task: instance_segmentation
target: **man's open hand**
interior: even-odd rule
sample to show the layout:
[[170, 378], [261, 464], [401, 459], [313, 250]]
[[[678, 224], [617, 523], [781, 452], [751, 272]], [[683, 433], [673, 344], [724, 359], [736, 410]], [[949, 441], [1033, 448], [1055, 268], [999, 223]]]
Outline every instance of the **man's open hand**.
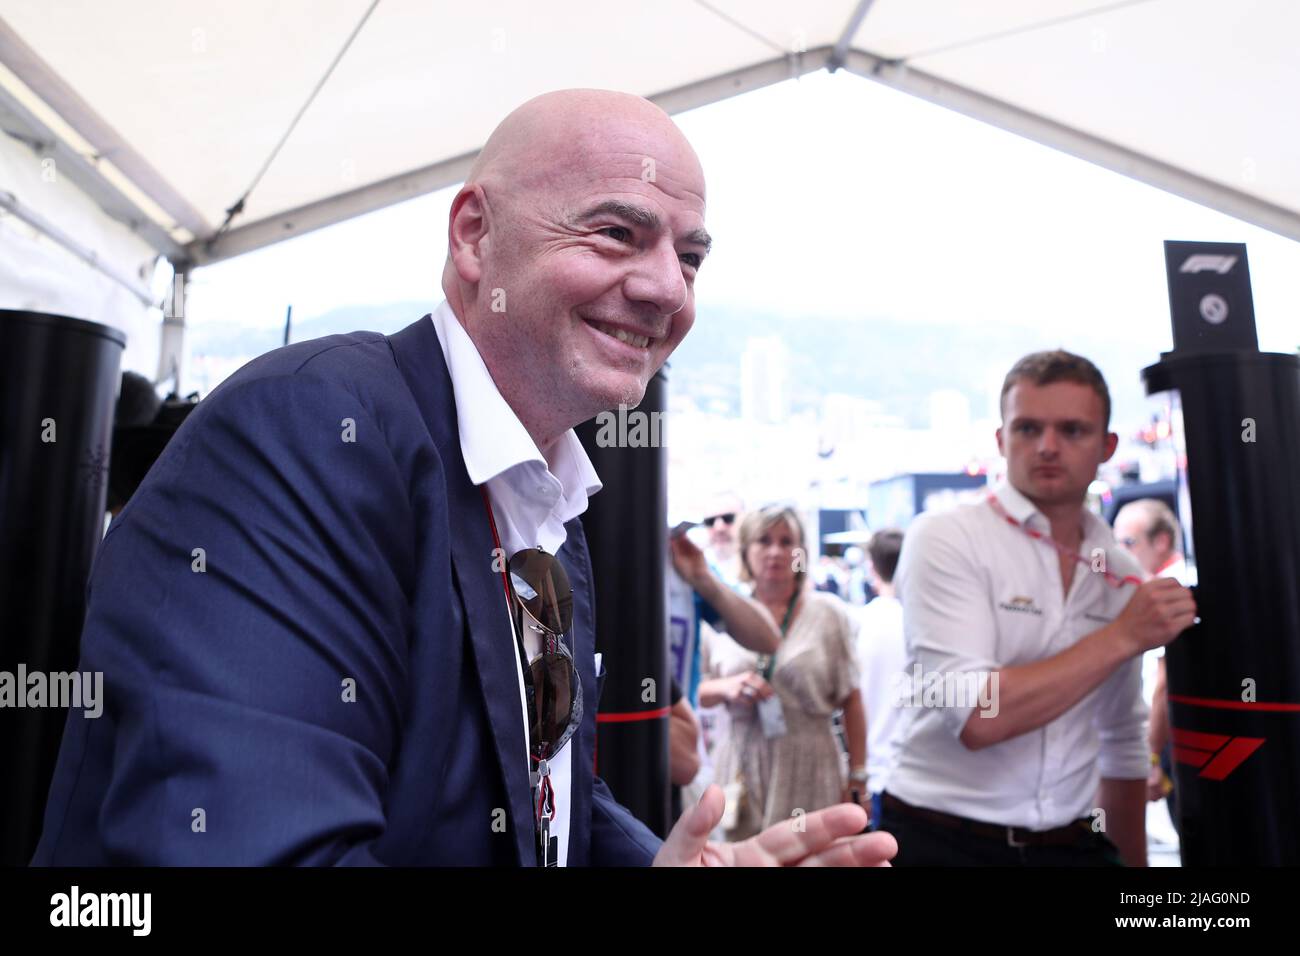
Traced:
[[867, 822], [867, 813], [859, 806], [840, 804], [774, 825], [756, 836], [739, 843], [708, 843], [708, 835], [721, 819], [725, 806], [725, 798], [720, 787], [714, 785], [707, 789], [698, 804], [685, 812], [671, 832], [654, 860], [655, 866], [886, 866], [898, 850], [893, 836], [883, 832], [861, 833]]

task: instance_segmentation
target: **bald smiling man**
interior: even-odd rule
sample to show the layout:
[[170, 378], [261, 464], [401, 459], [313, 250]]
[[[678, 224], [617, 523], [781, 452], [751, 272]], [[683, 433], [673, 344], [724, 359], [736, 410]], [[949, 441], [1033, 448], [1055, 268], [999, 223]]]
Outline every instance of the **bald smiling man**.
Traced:
[[[711, 788], [662, 843], [619, 804], [592, 771], [598, 694], [590, 563], [579, 518], [601, 483], [571, 429], [604, 410], [640, 402], [647, 384], [694, 323], [694, 281], [709, 250], [703, 173], [690, 145], [663, 111], [637, 96], [579, 89], [541, 96], [516, 109], [492, 134], [451, 207], [443, 305], [394, 336], [355, 332], [292, 345], [255, 360], [225, 381], [191, 415], [108, 532], [92, 573], [80, 667], [104, 673], [104, 714], [93, 720], [74, 710], [67, 723], [35, 865], [879, 865], [896, 851], [887, 834], [860, 835], [867, 817], [855, 804], [831, 807], [734, 845], [706, 842], [724, 809], [721, 789]], [[743, 638], [762, 651], [767, 631]]]

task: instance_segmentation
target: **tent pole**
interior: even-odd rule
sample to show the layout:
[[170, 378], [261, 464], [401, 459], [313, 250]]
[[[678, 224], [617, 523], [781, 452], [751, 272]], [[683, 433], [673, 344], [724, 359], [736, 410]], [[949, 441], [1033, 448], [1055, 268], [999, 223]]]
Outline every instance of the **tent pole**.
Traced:
[[185, 291], [193, 265], [188, 259], [174, 263], [174, 272], [170, 293], [166, 298], [161, 332], [159, 361], [155, 378], [155, 385], [171, 380], [171, 391], [178, 397], [182, 395], [182, 379], [185, 330]]
[[828, 72], [834, 73], [844, 64], [852, 43], [853, 38], [858, 32], [862, 23], [873, 4], [875, 0], [860, 0], [835, 45], [826, 66]]

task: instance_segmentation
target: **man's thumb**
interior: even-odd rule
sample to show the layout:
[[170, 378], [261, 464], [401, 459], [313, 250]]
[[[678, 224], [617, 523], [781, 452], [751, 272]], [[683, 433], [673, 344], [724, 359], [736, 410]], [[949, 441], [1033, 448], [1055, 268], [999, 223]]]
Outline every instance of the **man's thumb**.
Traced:
[[719, 786], [711, 785], [706, 790], [697, 804], [682, 815], [668, 836], [655, 860], [655, 865], [678, 866], [698, 865], [709, 836], [721, 819], [725, 808], [725, 795]]

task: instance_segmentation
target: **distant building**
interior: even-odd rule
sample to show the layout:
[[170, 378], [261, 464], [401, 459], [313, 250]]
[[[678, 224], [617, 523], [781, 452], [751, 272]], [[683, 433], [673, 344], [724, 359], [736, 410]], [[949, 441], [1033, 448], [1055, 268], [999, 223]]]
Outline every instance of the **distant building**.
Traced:
[[741, 357], [741, 415], [748, 421], [779, 425], [786, 421], [790, 414], [789, 353], [781, 338], [775, 337], [749, 338]]
[[824, 443], [837, 446], [844, 442], [861, 440], [886, 419], [881, 402], [842, 393], [830, 393], [823, 396], [821, 408], [821, 433]]

